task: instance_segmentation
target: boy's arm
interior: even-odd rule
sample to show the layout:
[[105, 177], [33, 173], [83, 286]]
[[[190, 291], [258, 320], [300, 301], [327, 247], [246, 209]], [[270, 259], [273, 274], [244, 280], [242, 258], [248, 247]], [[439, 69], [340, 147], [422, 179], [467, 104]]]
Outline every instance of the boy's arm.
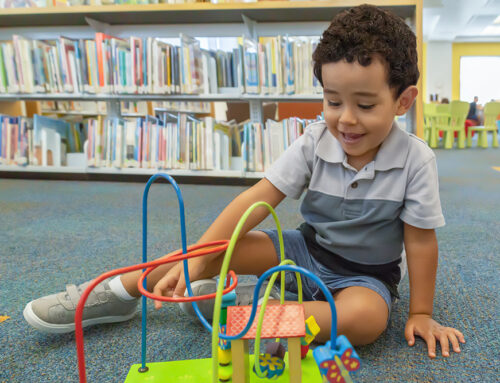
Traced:
[[410, 287], [410, 311], [405, 330], [405, 336], [410, 346], [415, 343], [414, 336], [417, 335], [423, 338], [427, 344], [429, 357], [435, 358], [436, 339], [440, 342], [443, 356], [449, 356], [449, 342], [451, 342], [455, 352], [460, 352], [459, 342], [466, 343], [463, 334], [456, 329], [442, 326], [432, 319], [434, 293], [438, 258], [438, 248], [435, 229], [421, 229], [404, 223], [404, 241], [407, 258]]
[[[240, 194], [233, 200], [232, 200], [196, 243], [203, 243], [225, 239], [230, 239], [235, 228], [240, 218], [249, 207], [255, 203], [261, 201], [267, 202], [274, 208], [285, 198], [285, 194], [278, 190], [268, 179], [264, 178], [253, 186]], [[167, 274], [156, 283], [153, 292], [157, 295], [163, 295], [182, 296], [186, 287], [185, 284], [182, 262], [180, 262], [175, 266], [169, 270]], [[221, 255], [221, 253], [217, 253], [199, 257], [188, 260], [190, 279], [194, 280], [208, 277], [206, 267], [213, 259]], [[257, 207], [249, 216], [239, 234], [239, 239], [266, 218], [270, 213], [268, 209], [264, 207]], [[155, 308], [161, 307], [161, 301], [155, 301]]]
[[[210, 226], [197, 243], [205, 243], [211, 241], [231, 238], [233, 231], [241, 217], [248, 208], [255, 203], [261, 201], [267, 202], [274, 208], [285, 198], [285, 194], [278, 190], [268, 179], [264, 178], [256, 184], [240, 194], [233, 200], [228, 205]], [[240, 238], [266, 218], [270, 213], [268, 209], [264, 207], [258, 207], [249, 216], [240, 232], [239, 237]], [[213, 259], [217, 254], [208, 256], [207, 260]]]

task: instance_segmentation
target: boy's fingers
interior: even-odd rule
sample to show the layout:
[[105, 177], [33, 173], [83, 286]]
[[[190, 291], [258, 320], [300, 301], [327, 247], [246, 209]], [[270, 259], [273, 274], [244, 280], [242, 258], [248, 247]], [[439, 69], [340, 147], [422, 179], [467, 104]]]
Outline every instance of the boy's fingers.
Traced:
[[[161, 280], [154, 286], [153, 290], [153, 294], [159, 296], [163, 296], [163, 291], [161, 287], [160, 286], [160, 282], [162, 282], [162, 280]], [[160, 301], [156, 301], [155, 299], [154, 304], [155, 309], [157, 309], [161, 308], [162, 304], [162, 302]]]
[[439, 337], [439, 341], [441, 346], [442, 354], [443, 356], [448, 357], [449, 355], [449, 343], [448, 336], [446, 333], [442, 333]]
[[413, 346], [415, 341], [414, 336], [414, 326], [412, 325], [410, 325], [406, 327], [405, 332], [405, 337], [407, 341], [409, 346]]
[[[163, 296], [169, 296], [168, 292], [172, 289], [170, 288], [172, 277], [170, 271], [166, 274], [166, 275], [161, 278], [156, 284], [153, 289], [153, 293], [154, 295]], [[159, 301], [155, 301], [154, 305], [155, 305], [156, 310], [157, 309], [161, 308], [163, 302]]]
[[434, 336], [431, 333], [427, 333], [424, 337], [425, 342], [426, 341], [428, 348], [428, 353], [429, 357], [434, 358], [436, 357], [436, 351], [435, 353], [436, 347], [436, 340]]
[[455, 334], [458, 338], [461, 343], [465, 343], [465, 339], [463, 333], [458, 330], [454, 329], [453, 329]]
[[461, 352], [459, 344], [459, 342], [455, 333], [451, 332], [448, 336], [449, 339], [452, 345], [453, 350], [457, 353]]
[[185, 292], [186, 286], [185, 280], [183, 275], [181, 275], [174, 290], [173, 297], [183, 297]]

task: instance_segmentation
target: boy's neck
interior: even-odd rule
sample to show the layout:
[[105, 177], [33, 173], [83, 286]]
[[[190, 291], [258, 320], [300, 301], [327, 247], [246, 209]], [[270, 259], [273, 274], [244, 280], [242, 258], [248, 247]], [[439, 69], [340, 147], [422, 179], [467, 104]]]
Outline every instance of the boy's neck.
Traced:
[[347, 154], [346, 153], [348, 165], [349, 164], [350, 165], [358, 171], [359, 171], [365, 166], [369, 163], [373, 161], [380, 148], [381, 144], [376, 148], [375, 148], [371, 151], [362, 155], [363, 156], [351, 156]]

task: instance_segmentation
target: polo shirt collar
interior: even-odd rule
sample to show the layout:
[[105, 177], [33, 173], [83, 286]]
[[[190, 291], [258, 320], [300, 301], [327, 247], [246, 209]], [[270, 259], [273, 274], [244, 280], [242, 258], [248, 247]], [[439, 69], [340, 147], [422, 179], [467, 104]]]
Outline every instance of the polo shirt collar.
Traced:
[[344, 162], [345, 154], [342, 147], [340, 143], [333, 135], [328, 129], [325, 122], [325, 128], [319, 140], [316, 150], [316, 154], [323, 160], [327, 162], [336, 163], [340, 163]]
[[408, 154], [409, 146], [409, 134], [399, 128], [396, 122], [393, 122], [391, 130], [387, 138], [385, 139], [376, 155], [374, 160], [375, 164], [375, 170], [382, 171], [397, 168], [404, 168]]
[[[383, 171], [395, 168], [404, 168], [408, 152], [409, 140], [408, 134], [399, 128], [396, 122], [393, 122], [391, 130], [388, 136], [382, 144], [374, 160], [374, 166], [375, 170]], [[326, 162], [335, 163], [343, 163], [346, 156], [339, 141], [331, 134], [325, 124], [325, 130], [320, 138], [316, 150], [316, 155]]]

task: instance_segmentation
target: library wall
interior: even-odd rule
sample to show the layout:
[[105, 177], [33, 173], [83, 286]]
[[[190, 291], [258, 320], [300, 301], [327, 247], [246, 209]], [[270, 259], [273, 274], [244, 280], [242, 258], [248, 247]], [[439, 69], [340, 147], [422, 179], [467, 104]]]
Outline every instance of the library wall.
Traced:
[[452, 96], [454, 99], [458, 99], [460, 94], [460, 58], [464, 56], [500, 56], [500, 43], [496, 42], [490, 43], [456, 43], [452, 44], [452, 59], [451, 70], [452, 92]]
[[296, 116], [301, 118], [314, 119], [323, 112], [323, 106], [322, 102], [316, 102], [312, 103], [278, 103], [278, 120], [280, 120]]
[[426, 78], [423, 79], [426, 81], [426, 93], [424, 96], [424, 102], [430, 102], [430, 94], [438, 94], [440, 101], [444, 96], [450, 100], [452, 99], [452, 46], [452, 42], [428, 42], [426, 56], [427, 56], [426, 71]]

